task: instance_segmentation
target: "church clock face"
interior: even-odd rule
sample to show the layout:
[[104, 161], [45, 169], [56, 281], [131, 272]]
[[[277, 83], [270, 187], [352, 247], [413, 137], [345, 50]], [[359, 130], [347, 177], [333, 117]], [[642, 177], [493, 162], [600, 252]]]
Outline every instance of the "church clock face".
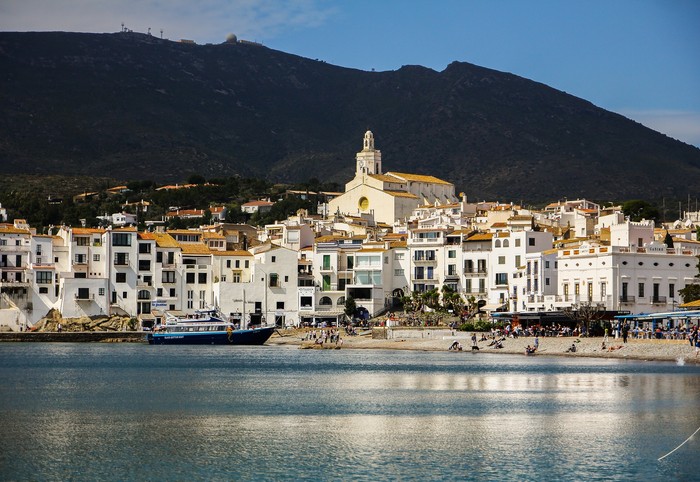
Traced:
[[369, 200], [365, 197], [364, 196], [359, 199], [358, 206], [361, 211], [365, 211], [369, 209]]

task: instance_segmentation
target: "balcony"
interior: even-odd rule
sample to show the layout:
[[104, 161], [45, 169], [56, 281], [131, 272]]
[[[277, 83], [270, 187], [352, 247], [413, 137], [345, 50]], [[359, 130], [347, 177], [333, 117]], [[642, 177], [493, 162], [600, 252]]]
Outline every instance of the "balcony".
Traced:
[[467, 276], [483, 276], [487, 275], [487, 270], [484, 266], [484, 268], [475, 268], [473, 267], [471, 268], [468, 267], [464, 269], [464, 274]]
[[651, 299], [651, 303], [654, 304], [667, 304], [667, 297], [665, 296], [652, 296]]
[[413, 260], [414, 264], [418, 265], [423, 264], [434, 264], [438, 261], [437, 260], [436, 258], [422, 258], [418, 259], [414, 258]]
[[635, 297], [633, 296], [626, 296], [622, 295], [624, 296], [620, 296], [619, 302], [624, 304], [626, 303], [630, 304], [634, 304], [635, 302]]
[[77, 301], [90, 301], [94, 300], [94, 294], [92, 293], [86, 293], [88, 294], [82, 293], [75, 293], [73, 298]]

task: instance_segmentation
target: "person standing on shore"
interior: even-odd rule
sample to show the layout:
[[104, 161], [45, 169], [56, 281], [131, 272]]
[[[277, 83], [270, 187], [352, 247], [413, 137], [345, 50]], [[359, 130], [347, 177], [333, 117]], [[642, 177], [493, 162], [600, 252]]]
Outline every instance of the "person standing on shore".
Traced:
[[62, 324], [60, 323], [59, 322], [57, 326], [57, 330], [60, 334], [62, 331]]
[[606, 325], [604, 332], [604, 337], [603, 342], [608, 342], [608, 338], [609, 330], [607, 326]]
[[536, 334], [534, 341], [534, 351], [537, 351], [539, 347], [539, 338]]

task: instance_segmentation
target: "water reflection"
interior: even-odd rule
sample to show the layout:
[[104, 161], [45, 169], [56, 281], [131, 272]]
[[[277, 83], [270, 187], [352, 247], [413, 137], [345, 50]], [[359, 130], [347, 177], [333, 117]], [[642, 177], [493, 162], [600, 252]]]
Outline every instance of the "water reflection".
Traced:
[[493, 356], [470, 359], [469, 364], [443, 354], [364, 352], [311, 353], [297, 350], [248, 349], [229, 351], [197, 347], [199, 351], [154, 350], [137, 346], [108, 347], [56, 344], [47, 347], [3, 348], [0, 375], [0, 425], [0, 470], [4, 479], [143, 479], [240, 480], [320, 479], [443, 480], [469, 478], [539, 480], [617, 479], [628, 480], [690, 479], [696, 473], [682, 462], [700, 449], [699, 441], [691, 440], [678, 454], [657, 465], [656, 459], [676, 446], [700, 424], [696, 414], [700, 398], [700, 368], [587, 361], [577, 364], [567, 361]]

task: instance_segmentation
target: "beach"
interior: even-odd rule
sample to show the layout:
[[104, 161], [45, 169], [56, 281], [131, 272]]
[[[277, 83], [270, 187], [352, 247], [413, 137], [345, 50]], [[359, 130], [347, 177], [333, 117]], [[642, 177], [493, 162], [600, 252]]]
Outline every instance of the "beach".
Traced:
[[[313, 341], [303, 339], [309, 330], [281, 330], [268, 340], [267, 345], [295, 345], [301, 348], [316, 349], [320, 348], [413, 350], [422, 351], [447, 351], [456, 339], [461, 345], [463, 350], [454, 354], [459, 355], [476, 353], [485, 355], [497, 353], [526, 356], [526, 347], [535, 345], [534, 337], [505, 338], [500, 349], [489, 346], [491, 340], [478, 342], [479, 351], [471, 351], [471, 333], [448, 330], [430, 330], [425, 332], [428, 336], [399, 336], [383, 339], [383, 329], [375, 329], [374, 337], [369, 329], [359, 335], [347, 336], [341, 333], [342, 344], [333, 344], [327, 343], [322, 347]], [[603, 337], [581, 338], [569, 337], [539, 337], [539, 347], [534, 356], [557, 356], [611, 358], [656, 361], [668, 361], [688, 363], [700, 363], [700, 356], [695, 357], [695, 348], [690, 345], [688, 340], [646, 339], [630, 339], [624, 344], [621, 337], [617, 339], [611, 336], [603, 349]], [[573, 345], [577, 348], [575, 352], [566, 351]]]

